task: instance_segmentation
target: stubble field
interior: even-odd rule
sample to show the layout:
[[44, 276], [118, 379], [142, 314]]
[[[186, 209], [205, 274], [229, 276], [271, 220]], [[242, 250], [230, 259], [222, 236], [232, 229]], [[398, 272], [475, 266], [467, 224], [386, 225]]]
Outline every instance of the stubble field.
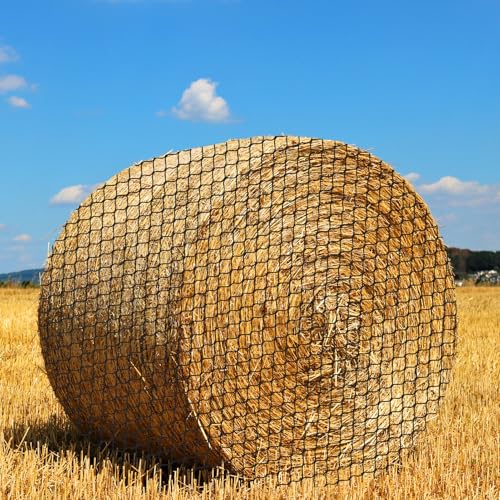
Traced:
[[189, 471], [170, 470], [160, 464], [135, 456], [121, 455], [119, 451], [110, 447], [96, 448], [82, 440], [68, 422], [51, 389], [44, 371], [37, 333], [37, 315], [38, 291], [9, 288], [0, 289], [0, 498], [100, 498], [142, 498], [146, 499], [169, 498], [178, 500], [192, 498], [236, 499], [240, 498], [273, 500], [291, 498], [327, 499], [332, 498], [392, 498], [396, 499], [423, 498], [500, 498], [500, 288], [483, 288], [465, 287], [457, 290], [460, 323], [458, 349], [452, 380], [439, 414], [429, 425], [417, 448], [406, 457], [401, 466], [375, 478], [358, 479], [350, 483], [337, 486], [321, 486], [320, 481], [295, 483], [290, 486], [276, 486], [270, 481], [247, 484], [222, 474], [201, 484]]

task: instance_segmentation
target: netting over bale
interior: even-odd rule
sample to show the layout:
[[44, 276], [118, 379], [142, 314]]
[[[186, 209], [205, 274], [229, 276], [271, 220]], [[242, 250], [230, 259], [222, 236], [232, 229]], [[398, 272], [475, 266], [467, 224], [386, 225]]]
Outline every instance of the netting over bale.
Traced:
[[187, 463], [224, 467], [249, 479], [277, 474], [281, 483], [323, 475], [329, 482], [379, 470], [400, 459], [401, 449], [411, 447], [429, 416], [436, 412], [449, 375], [455, 344], [456, 314], [453, 277], [439, 232], [426, 204], [394, 169], [369, 153], [343, 143], [326, 140], [283, 136], [250, 138], [168, 154], [127, 168], [94, 191], [72, 215], [54, 246], [42, 282], [38, 323], [47, 372], [55, 392], [71, 420], [85, 433], [127, 447], [137, 447]]

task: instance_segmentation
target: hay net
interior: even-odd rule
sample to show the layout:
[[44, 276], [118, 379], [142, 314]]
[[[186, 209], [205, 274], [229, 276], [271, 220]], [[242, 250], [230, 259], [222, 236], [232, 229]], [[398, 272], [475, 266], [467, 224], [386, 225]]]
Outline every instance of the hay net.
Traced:
[[453, 277], [441, 237], [427, 206], [405, 179], [371, 153], [343, 143], [327, 140], [284, 136], [251, 138], [172, 153], [133, 165], [96, 189], [71, 216], [54, 245], [43, 277], [39, 313], [39, 329], [46, 368], [55, 393], [71, 420], [83, 434], [127, 448], [137, 448], [182, 463], [224, 468], [249, 480], [275, 475], [283, 484], [310, 476], [332, 482], [378, 471], [400, 460], [402, 450], [412, 447], [430, 415], [436, 412], [449, 376], [455, 346], [456, 312]]

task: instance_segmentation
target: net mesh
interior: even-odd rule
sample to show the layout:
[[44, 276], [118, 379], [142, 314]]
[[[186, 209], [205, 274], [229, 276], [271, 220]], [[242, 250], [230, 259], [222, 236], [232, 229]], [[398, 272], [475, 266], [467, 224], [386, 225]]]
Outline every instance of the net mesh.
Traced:
[[54, 245], [43, 276], [39, 312], [39, 328], [46, 369], [54, 391], [71, 420], [83, 434], [127, 448], [137, 448], [187, 464], [224, 468], [248, 479], [276, 476], [281, 483], [321, 477], [329, 483], [379, 471], [400, 460], [402, 450], [412, 447], [428, 419], [437, 410], [450, 371], [455, 345], [456, 315], [453, 277], [439, 231], [426, 205], [407, 181], [374, 155], [343, 143], [327, 140], [284, 136], [252, 138], [172, 153], [129, 167], [95, 190], [71, 216]]

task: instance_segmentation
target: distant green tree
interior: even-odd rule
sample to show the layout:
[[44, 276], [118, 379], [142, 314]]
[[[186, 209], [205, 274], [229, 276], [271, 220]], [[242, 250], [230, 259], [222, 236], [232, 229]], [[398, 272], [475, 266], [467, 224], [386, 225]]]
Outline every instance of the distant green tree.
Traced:
[[460, 277], [465, 273], [462, 269], [462, 260], [461, 256], [455, 254], [450, 256], [450, 259], [451, 263], [455, 276]]
[[497, 255], [495, 255], [499, 252], [485, 251], [480, 251], [476, 252], [472, 252], [468, 257], [467, 262], [468, 272], [474, 272], [494, 269], [498, 267]]

